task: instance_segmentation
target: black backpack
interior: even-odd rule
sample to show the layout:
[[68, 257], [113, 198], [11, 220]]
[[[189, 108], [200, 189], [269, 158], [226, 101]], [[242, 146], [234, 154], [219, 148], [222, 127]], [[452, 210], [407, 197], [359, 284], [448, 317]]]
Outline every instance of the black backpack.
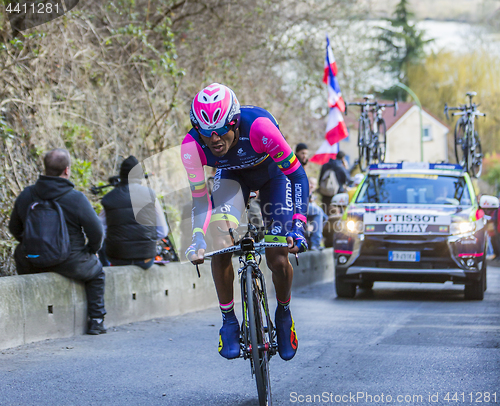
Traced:
[[28, 208], [22, 239], [23, 248], [27, 259], [34, 267], [41, 268], [45, 268], [57, 265], [65, 261], [69, 256], [71, 252], [70, 240], [65, 218], [62, 210], [56, 199], [52, 200], [44, 200], [35, 198], [34, 191], [30, 190], [35, 200]]

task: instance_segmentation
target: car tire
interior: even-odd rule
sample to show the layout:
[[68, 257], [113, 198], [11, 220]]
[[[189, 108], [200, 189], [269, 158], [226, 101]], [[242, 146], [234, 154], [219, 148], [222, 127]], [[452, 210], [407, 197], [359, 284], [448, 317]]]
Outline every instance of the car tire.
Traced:
[[342, 298], [353, 298], [356, 294], [356, 285], [357, 284], [340, 281], [337, 278], [335, 281], [335, 285], [337, 297]]
[[372, 281], [367, 281], [360, 283], [359, 286], [362, 289], [367, 290], [371, 290], [373, 288], [374, 284], [374, 282]]
[[465, 285], [464, 292], [464, 296], [466, 300], [484, 300], [484, 293], [486, 286], [486, 268], [484, 265], [481, 271], [479, 280], [473, 282]]

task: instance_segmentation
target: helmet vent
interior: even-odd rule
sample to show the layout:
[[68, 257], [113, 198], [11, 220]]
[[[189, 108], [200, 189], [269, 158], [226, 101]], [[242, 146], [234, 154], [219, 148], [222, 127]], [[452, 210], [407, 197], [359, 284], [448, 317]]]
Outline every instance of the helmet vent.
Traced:
[[214, 115], [213, 122], [215, 123], [218, 118], [220, 114], [220, 109], [217, 109], [217, 110]]
[[208, 116], [206, 112], [204, 111], [201, 112], [203, 117], [208, 124], [210, 121]]

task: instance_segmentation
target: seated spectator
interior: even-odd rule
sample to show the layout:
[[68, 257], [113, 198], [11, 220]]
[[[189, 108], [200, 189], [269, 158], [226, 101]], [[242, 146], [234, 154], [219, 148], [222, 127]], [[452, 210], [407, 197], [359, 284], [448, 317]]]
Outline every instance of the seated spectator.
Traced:
[[316, 196], [313, 194], [317, 187], [317, 182], [315, 178], [309, 178], [309, 193], [310, 197], [307, 215], [308, 227], [308, 231], [310, 228], [310, 250], [314, 251], [322, 249], [321, 243], [323, 238], [323, 225], [328, 219], [325, 213], [321, 208], [315, 201]]
[[[101, 255], [103, 264], [114, 266], [127, 265], [136, 265], [144, 269], [148, 269], [153, 265], [156, 254], [156, 241], [166, 237], [169, 231], [165, 216], [153, 190], [141, 185], [141, 178], [137, 178], [131, 170], [140, 163], [134, 156], [130, 156], [122, 162], [120, 169], [120, 183], [111, 191], [104, 196], [101, 202], [104, 209], [99, 216], [103, 224], [105, 235], [104, 251], [106, 256]], [[142, 176], [142, 170], [137, 172]]]
[[264, 236], [264, 225], [261, 207], [260, 204], [259, 191], [254, 191], [255, 197], [250, 196], [248, 204], [248, 222], [252, 223], [255, 226], [259, 229], [262, 229], [258, 233], [257, 237], [257, 241], [263, 240]]
[[[44, 156], [45, 175], [41, 175], [35, 184], [24, 189], [16, 199], [9, 224], [9, 229], [12, 234], [20, 243], [16, 248], [14, 256], [18, 275], [45, 272], [55, 272], [66, 277], [84, 282], [88, 305], [88, 334], [96, 335], [106, 332], [104, 321], [105, 310], [104, 303], [105, 275], [96, 254], [101, 245], [103, 233], [101, 224], [89, 201], [84, 194], [74, 189], [74, 184], [69, 181], [70, 175], [70, 156], [68, 151], [64, 149], [53, 149]], [[28, 211], [32, 207], [32, 203], [42, 201], [56, 201], [62, 210], [69, 237], [70, 250], [69, 257], [57, 265], [41, 268], [34, 266], [26, 252], [27, 247], [23, 243], [23, 238]]]

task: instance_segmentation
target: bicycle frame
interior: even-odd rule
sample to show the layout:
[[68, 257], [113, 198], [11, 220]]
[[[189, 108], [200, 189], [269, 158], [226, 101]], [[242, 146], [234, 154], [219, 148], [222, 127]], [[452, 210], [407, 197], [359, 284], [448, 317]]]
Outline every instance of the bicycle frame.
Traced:
[[[474, 92], [469, 92], [465, 95], [469, 98], [468, 104], [462, 105], [458, 107], [449, 107], [445, 103], [444, 113], [449, 120], [449, 111], [456, 111], [451, 116], [460, 116], [455, 128], [454, 136], [455, 140], [455, 155], [457, 162], [465, 167], [465, 170], [471, 174], [471, 176], [477, 177], [481, 174], [483, 156], [479, 138], [475, 130], [475, 116], [486, 116], [485, 114], [478, 111], [478, 104], [472, 102], [472, 98], [477, 94]], [[458, 157], [463, 154], [463, 161]], [[464, 132], [460, 136], [460, 131]]]

